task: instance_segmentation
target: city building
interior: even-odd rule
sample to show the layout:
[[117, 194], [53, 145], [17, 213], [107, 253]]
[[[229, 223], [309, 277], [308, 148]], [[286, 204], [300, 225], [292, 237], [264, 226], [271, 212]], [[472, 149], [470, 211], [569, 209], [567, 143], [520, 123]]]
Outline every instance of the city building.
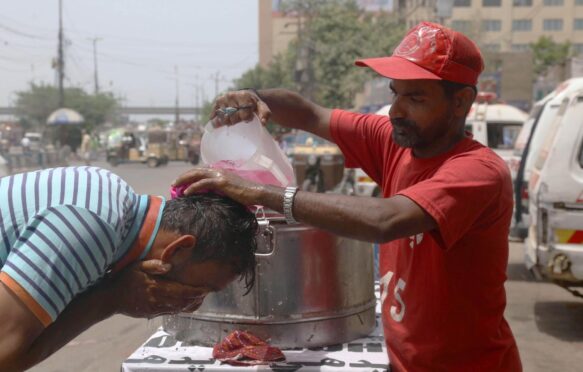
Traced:
[[[583, 0], [398, 0], [396, 6], [399, 16], [409, 27], [425, 20], [442, 23], [466, 34], [476, 41], [486, 58], [486, 70], [480, 83], [490, 86], [503, 98], [524, 108], [529, 96], [535, 99], [540, 98], [550, 91], [562, 80], [576, 76], [582, 76], [583, 38]], [[532, 56], [527, 54], [530, 50], [530, 44], [535, 42], [542, 36], [547, 36], [560, 43], [570, 41], [573, 57], [568, 60], [565, 65], [553, 68], [544, 76], [534, 76], [531, 61]]]
[[[283, 5], [285, 1], [279, 0], [258, 0], [259, 8], [259, 64], [263, 67], [268, 66], [274, 56], [286, 50], [290, 42], [295, 39], [301, 26], [301, 19], [296, 15], [286, 13]], [[370, 12], [381, 11], [393, 11], [393, 0], [356, 0], [360, 7]]]
[[[468, 35], [478, 42], [483, 49], [496, 52], [524, 51], [529, 49], [529, 44], [534, 42], [544, 35], [552, 37], [555, 42], [571, 41], [574, 53], [583, 53], [583, 0], [407, 0], [399, 0], [397, 4], [399, 13], [404, 20], [410, 26], [424, 20], [441, 22]], [[441, 8], [445, 11], [441, 14], [437, 11]]]

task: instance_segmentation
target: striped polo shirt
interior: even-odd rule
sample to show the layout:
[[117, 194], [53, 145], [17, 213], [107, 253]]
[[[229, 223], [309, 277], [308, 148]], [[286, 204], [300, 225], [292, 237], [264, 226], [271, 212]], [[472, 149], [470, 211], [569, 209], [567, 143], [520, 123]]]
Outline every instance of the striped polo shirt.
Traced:
[[75, 297], [100, 280], [110, 270], [116, 271], [133, 261], [143, 258], [148, 252], [157, 233], [164, 206], [164, 198], [136, 194], [130, 186], [118, 176], [107, 170], [94, 167], [69, 167], [50, 169], [8, 176], [0, 179], [0, 281], [17, 295], [45, 326], [51, 323]]

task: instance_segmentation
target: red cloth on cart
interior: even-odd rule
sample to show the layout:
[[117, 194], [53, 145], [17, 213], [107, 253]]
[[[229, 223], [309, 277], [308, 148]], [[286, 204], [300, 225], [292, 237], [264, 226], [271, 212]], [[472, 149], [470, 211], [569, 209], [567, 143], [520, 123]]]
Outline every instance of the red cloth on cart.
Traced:
[[230, 334], [221, 342], [214, 346], [213, 351], [213, 358], [227, 364], [242, 366], [266, 364], [278, 361], [285, 361], [285, 356], [279, 348], [273, 347], [258, 337], [248, 332], [236, 330]]

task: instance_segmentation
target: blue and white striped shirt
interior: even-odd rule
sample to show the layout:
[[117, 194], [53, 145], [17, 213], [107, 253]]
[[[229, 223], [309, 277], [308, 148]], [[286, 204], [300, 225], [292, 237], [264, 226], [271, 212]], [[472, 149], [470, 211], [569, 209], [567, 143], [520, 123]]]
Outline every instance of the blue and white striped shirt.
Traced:
[[[54, 321], [75, 296], [81, 293], [105, 275], [108, 269], [128, 256], [133, 244], [137, 239], [147, 214], [153, 213], [155, 222], [148, 232], [150, 245], [157, 232], [164, 202], [155, 203], [156, 210], [148, 211], [151, 198], [147, 195], [139, 195], [121, 178], [107, 170], [94, 167], [69, 167], [43, 170], [0, 178], [0, 281], [13, 290], [45, 326]], [[140, 254], [141, 259], [145, 256], [150, 247], [146, 246]]]

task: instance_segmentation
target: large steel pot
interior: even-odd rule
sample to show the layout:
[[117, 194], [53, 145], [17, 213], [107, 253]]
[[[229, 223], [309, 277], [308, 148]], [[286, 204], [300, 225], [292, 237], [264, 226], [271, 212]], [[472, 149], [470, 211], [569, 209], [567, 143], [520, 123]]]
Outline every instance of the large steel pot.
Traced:
[[212, 346], [233, 330], [247, 330], [267, 340], [273, 345], [285, 348], [296, 347], [314, 347], [346, 342], [369, 334], [375, 327], [375, 304], [373, 270], [373, 252], [371, 244], [339, 237], [318, 229], [304, 225], [287, 225], [281, 216], [260, 217], [255, 286], [246, 297], [243, 284], [236, 281], [221, 292], [210, 294], [196, 312], [163, 317], [163, 328], [180, 340], [199, 345]]

